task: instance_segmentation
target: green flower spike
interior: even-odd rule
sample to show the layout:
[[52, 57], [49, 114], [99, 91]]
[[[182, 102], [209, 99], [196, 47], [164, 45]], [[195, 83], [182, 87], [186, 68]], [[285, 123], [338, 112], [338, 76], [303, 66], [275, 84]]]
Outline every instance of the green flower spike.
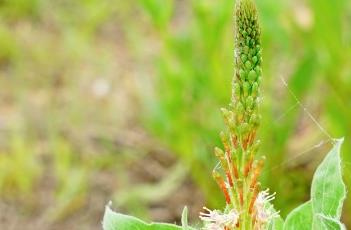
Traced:
[[[264, 164], [264, 158], [257, 159], [257, 151], [259, 146], [259, 142], [256, 138], [256, 133], [261, 119], [258, 113], [258, 109], [260, 102], [260, 86], [262, 71], [261, 67], [262, 59], [261, 55], [260, 32], [256, 7], [252, 0], [239, 0], [236, 5], [235, 50], [235, 76], [233, 80], [232, 95], [232, 99], [229, 107], [221, 109], [227, 130], [221, 133], [221, 137], [224, 149], [215, 148], [215, 154], [220, 162], [221, 172], [214, 172], [213, 175], [224, 195], [227, 204], [226, 209], [222, 212], [216, 210], [212, 212], [213, 219], [209, 219], [208, 214], [201, 219], [208, 220], [204, 229], [217, 229], [233, 230], [231, 229], [259, 230], [266, 229], [271, 220], [278, 216], [270, 203], [275, 195], [269, 195], [268, 191], [260, 191], [260, 185], [258, 179]], [[236, 216], [235, 221], [237, 222], [233, 223], [233, 212]], [[227, 219], [228, 215], [232, 217]]]

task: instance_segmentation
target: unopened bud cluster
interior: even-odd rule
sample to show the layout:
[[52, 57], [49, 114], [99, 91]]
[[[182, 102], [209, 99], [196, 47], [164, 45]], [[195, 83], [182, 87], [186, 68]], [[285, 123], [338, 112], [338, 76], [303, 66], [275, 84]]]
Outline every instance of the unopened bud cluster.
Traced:
[[[236, 6], [235, 49], [235, 76], [233, 80], [232, 99], [228, 108], [223, 108], [222, 112], [227, 129], [226, 131], [221, 133], [221, 138], [224, 149], [215, 148], [215, 155], [220, 160], [221, 172], [216, 169], [212, 172], [214, 178], [223, 192], [226, 200], [227, 205], [226, 209], [222, 214], [226, 216], [229, 212], [237, 214], [235, 226], [232, 222], [224, 227], [219, 227], [218, 229], [230, 230], [235, 229], [255, 229], [259, 230], [264, 229], [267, 224], [275, 214], [271, 212], [270, 202], [273, 196], [268, 196], [266, 192], [260, 192], [260, 185], [258, 181], [259, 176], [263, 167], [264, 159], [257, 159], [257, 154], [259, 142], [256, 138], [256, 134], [261, 118], [258, 112], [260, 101], [260, 86], [262, 78], [262, 71], [261, 67], [262, 59], [262, 53], [260, 41], [260, 31], [256, 7], [252, 0], [238, 0]], [[262, 197], [270, 197], [263, 207], [261, 204]], [[209, 229], [215, 229], [212, 228], [215, 221], [212, 221]]]
[[260, 32], [257, 15], [255, 7], [251, 1], [239, 1], [236, 11], [236, 22], [235, 45], [235, 76], [233, 82], [233, 88], [231, 109], [234, 115], [233, 120], [235, 127], [233, 130], [238, 136], [243, 136], [250, 131], [254, 130], [259, 126], [260, 120], [260, 115], [258, 114], [259, 96], [259, 88], [262, 78], [262, 68], [261, 70], [262, 54], [260, 40]]

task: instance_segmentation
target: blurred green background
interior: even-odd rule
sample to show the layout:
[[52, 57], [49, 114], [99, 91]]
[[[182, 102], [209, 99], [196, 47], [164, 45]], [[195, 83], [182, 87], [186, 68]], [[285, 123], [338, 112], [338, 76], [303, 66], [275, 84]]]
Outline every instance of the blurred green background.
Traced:
[[[224, 127], [219, 110], [228, 104], [231, 91], [231, 81], [234, 71], [233, 0], [142, 0], [134, 1], [112, 0], [0, 0], [0, 229], [99, 229], [105, 203], [112, 199], [117, 210], [147, 219], [176, 222], [184, 205], [189, 206], [191, 222], [196, 223], [198, 213], [204, 204], [213, 208], [222, 206], [224, 201], [210, 176], [216, 162], [212, 153], [213, 146], [220, 145], [218, 134]], [[261, 20], [264, 64], [263, 99], [261, 110], [263, 118], [259, 136], [262, 142], [261, 153], [268, 158], [261, 180], [264, 186], [277, 193], [275, 204], [283, 216], [299, 204], [309, 198], [309, 187], [313, 171], [331, 146], [330, 137], [346, 136], [343, 152], [345, 182], [351, 186], [351, 2], [347, 0], [257, 0]], [[351, 228], [351, 199], [346, 200], [343, 221]], [[302, 102], [301, 107], [290, 91]]]

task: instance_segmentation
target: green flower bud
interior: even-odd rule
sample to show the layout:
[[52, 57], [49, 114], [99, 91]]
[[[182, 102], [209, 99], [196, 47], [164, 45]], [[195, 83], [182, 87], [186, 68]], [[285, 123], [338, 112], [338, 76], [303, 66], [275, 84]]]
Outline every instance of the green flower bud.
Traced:
[[229, 140], [228, 136], [225, 132], [221, 131], [220, 133], [220, 137], [224, 147], [226, 148], [229, 147]]
[[261, 117], [255, 113], [253, 113], [250, 118], [249, 123], [251, 125], [254, 127], [258, 127], [260, 123]]
[[261, 75], [261, 71], [262, 73], [261, 68], [260, 66], [256, 66], [255, 68], [255, 72], [256, 72], [258, 76]]
[[256, 45], [256, 49], [257, 53], [261, 51], [261, 49], [260, 45]]
[[243, 123], [239, 126], [238, 130], [241, 135], [243, 135], [249, 132], [250, 127], [248, 123], [245, 122]]
[[220, 163], [222, 167], [224, 170], [228, 170], [228, 165], [225, 158], [225, 154], [223, 150], [217, 147], [215, 147], [214, 152], [215, 156], [220, 160]]
[[239, 75], [241, 80], [244, 81], [245, 81], [245, 80], [247, 76], [247, 74], [245, 70], [241, 69], [240, 68]]
[[[232, 100], [233, 108], [233, 118], [229, 119], [228, 127], [233, 136], [237, 137], [243, 134], [251, 133], [259, 123], [260, 120], [257, 114], [259, 98], [259, 88], [262, 78], [261, 61], [262, 55], [260, 39], [260, 30], [258, 22], [257, 10], [252, 0], [238, 0], [237, 3], [236, 11], [235, 58], [235, 74], [236, 78], [234, 79]], [[251, 145], [251, 140], [247, 143], [246, 139], [237, 142], [238, 145], [248, 144]], [[250, 146], [241, 146], [245, 148], [250, 148]], [[249, 137], [241, 136], [245, 139]], [[235, 122], [231, 121], [235, 118]]]
[[243, 50], [245, 54], [248, 54], [250, 49], [248, 46], [244, 46]]
[[247, 70], [251, 70], [252, 68], [252, 64], [249, 60], [245, 62], [245, 67]]
[[246, 45], [249, 46], [251, 45], [250, 42], [251, 41], [250, 37], [247, 37], [246, 40]]
[[252, 96], [248, 96], [246, 99], [246, 109], [251, 110], [253, 108], [254, 104], [254, 100]]
[[247, 55], [246, 54], [242, 54], [241, 56], [241, 60], [244, 64], [247, 60]]
[[224, 157], [224, 153], [223, 150], [217, 147], [216, 146], [214, 150], [215, 156], [219, 158]]
[[244, 107], [240, 101], [239, 101], [236, 106], [235, 111], [237, 113], [243, 113], [244, 111]]
[[250, 88], [250, 84], [249, 83], [245, 81], [243, 84], [243, 93], [244, 97], [247, 97], [249, 94]]
[[253, 83], [255, 80], [256, 82], [257, 77], [257, 73], [253, 70], [251, 70], [248, 75], [248, 80]]
[[258, 140], [252, 145], [251, 149], [251, 153], [253, 154], [257, 153], [258, 150], [261, 144], [260, 140]]
[[251, 93], [252, 96], [255, 97], [258, 95], [258, 87], [259, 87], [257, 82], [254, 82], [252, 86]]
[[233, 122], [234, 115], [232, 111], [227, 111], [229, 110], [223, 108], [221, 109], [224, 120], [227, 125], [232, 124], [230, 123], [234, 123]]
[[252, 39], [250, 41], [250, 46], [254, 46], [255, 45], [255, 41], [256, 40]]
[[235, 111], [237, 121], [238, 120], [242, 120], [243, 116], [244, 116], [244, 112], [245, 110], [243, 104], [239, 101], [236, 106]]
[[252, 125], [254, 127], [258, 127], [260, 123], [261, 119], [261, 116], [256, 114], [255, 112], [254, 114], [252, 114], [249, 121], [250, 125]]

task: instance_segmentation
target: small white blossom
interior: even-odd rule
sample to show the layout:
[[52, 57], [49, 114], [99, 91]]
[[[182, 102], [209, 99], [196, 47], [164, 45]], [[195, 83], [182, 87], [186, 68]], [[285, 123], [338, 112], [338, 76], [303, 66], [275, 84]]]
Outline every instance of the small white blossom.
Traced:
[[225, 214], [217, 210], [209, 210], [208, 208], [204, 207], [204, 209], [208, 212], [206, 213], [201, 212], [200, 215], [200, 219], [206, 222], [206, 226], [202, 229], [207, 230], [222, 230], [226, 227], [235, 227], [238, 221], [239, 217], [238, 213], [234, 210], [230, 210], [229, 213]]
[[268, 189], [264, 191], [262, 191], [260, 192], [257, 197], [254, 205], [256, 213], [256, 215], [258, 223], [264, 224], [267, 223], [274, 218], [278, 217], [279, 216], [279, 212], [277, 212], [273, 211], [273, 208], [271, 204], [270, 203], [275, 197], [275, 193], [273, 194], [269, 194]]

